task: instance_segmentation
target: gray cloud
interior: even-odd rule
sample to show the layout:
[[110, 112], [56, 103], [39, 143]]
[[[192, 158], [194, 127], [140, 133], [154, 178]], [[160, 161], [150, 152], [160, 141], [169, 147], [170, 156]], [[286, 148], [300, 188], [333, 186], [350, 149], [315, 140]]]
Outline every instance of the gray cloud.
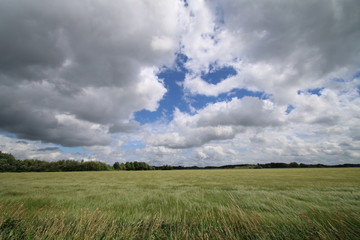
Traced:
[[[157, 66], [172, 64], [178, 45], [178, 16], [182, 10], [181, 2], [170, 3], [166, 1], [150, 3], [141, 0], [116, 2], [110, 1], [101, 2], [93, 0], [79, 3], [66, 0], [45, 1], [41, 0], [22, 1], [0, 1], [0, 112], [2, 117], [0, 121], [0, 129], [14, 133], [23, 138], [61, 144], [67, 146], [107, 145], [111, 140], [109, 132], [127, 131], [137, 123], [130, 123], [134, 112], [144, 109], [154, 111], [166, 90], [161, 81], [155, 76], [158, 70]], [[157, 30], [153, 31], [155, 25]], [[162, 8], [157, 4], [162, 4]]]
[[349, 129], [350, 133], [350, 137], [355, 141], [360, 141], [360, 128], [359, 126], [355, 126], [353, 127], [352, 127]]
[[36, 151], [42, 152], [47, 151], [57, 151], [60, 149], [57, 147], [47, 147], [45, 148], [41, 148]]
[[134, 123], [121, 123], [115, 124], [111, 126], [110, 125], [109, 131], [110, 133], [123, 132], [128, 132], [140, 126], [140, 124], [136, 122], [132, 122]]
[[106, 135], [106, 132], [92, 128], [93, 124], [84, 121], [78, 120], [70, 115], [59, 113], [56, 108], [52, 110], [41, 105], [41, 101], [50, 100], [45, 96], [50, 93], [39, 91], [39, 95], [36, 94], [36, 89], [26, 88], [20, 90], [8, 87], [3, 87], [0, 91], [1, 98], [0, 107], [2, 114], [2, 118], [0, 118], [0, 127], [5, 130], [16, 134], [20, 138], [35, 140], [41, 140], [45, 142], [50, 142], [57, 143], [68, 146], [92, 145], [97, 144], [102, 145], [110, 143], [110, 137]]
[[246, 46], [244, 49], [246, 56], [252, 61], [277, 62], [282, 64], [287, 63], [294, 65], [302, 74], [311, 71], [311, 75], [317, 71], [319, 75], [327, 74], [343, 66], [355, 65], [359, 63], [360, 46], [355, 42], [360, 36], [360, 17], [357, 10], [360, 6], [359, 2], [355, 0], [337, 1], [303, 1], [299, 2], [293, 1], [237, 1], [225, 0], [227, 1], [216, 2], [224, 11], [224, 21], [227, 28], [232, 31], [238, 31], [241, 35], [238, 37], [244, 38]]
[[[45, 72], [53, 68], [59, 67], [65, 59], [65, 55], [58, 43], [59, 31], [60, 26], [54, 18], [49, 16], [49, 12], [45, 11], [46, 7], [39, 5], [40, 1], [0, 1], [0, 52], [1, 56], [0, 63], [0, 68], [1, 74], [9, 77], [9, 81], [24, 80], [39, 80], [46, 75]], [[2, 82], [5, 76], [2, 76]]]
[[152, 135], [147, 139], [148, 143], [154, 146], [164, 146], [168, 148], [179, 149], [198, 147], [215, 140], [225, 140], [234, 138], [237, 133], [236, 129], [232, 127], [203, 127], [199, 128], [183, 129], [182, 134], [174, 133], [168, 133], [164, 134]]

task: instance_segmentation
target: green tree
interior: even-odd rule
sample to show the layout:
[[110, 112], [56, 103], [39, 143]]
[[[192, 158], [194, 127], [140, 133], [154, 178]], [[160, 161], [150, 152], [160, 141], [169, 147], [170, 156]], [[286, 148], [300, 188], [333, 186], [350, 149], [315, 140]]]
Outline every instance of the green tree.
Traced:
[[300, 165], [296, 162], [291, 162], [289, 165], [290, 168], [298, 168], [299, 166]]
[[127, 171], [131, 170], [135, 170], [134, 165], [132, 162], [126, 162], [125, 165], [125, 170], [129, 170]]
[[0, 150], [0, 172], [9, 172], [16, 171], [17, 169], [18, 162], [17, 161], [12, 154], [2, 153]]
[[172, 166], [168, 165], [163, 165], [162, 167], [161, 165], [161, 170], [171, 170], [174, 168]]
[[119, 162], [115, 162], [113, 165], [114, 170], [121, 170], [121, 167]]
[[123, 163], [121, 163], [120, 166], [120, 170], [126, 170], [125, 164]]

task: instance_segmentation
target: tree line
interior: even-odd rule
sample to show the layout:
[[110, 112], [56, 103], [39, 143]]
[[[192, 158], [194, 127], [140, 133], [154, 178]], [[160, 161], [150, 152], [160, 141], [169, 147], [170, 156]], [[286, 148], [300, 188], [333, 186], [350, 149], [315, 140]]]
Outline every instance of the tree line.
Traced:
[[2, 153], [0, 151], [0, 172], [49, 172], [72, 171], [104, 171], [111, 170], [111, 167], [105, 163], [96, 161], [84, 161], [66, 160], [62, 160], [54, 162], [51, 162], [34, 159], [16, 160], [12, 154]]
[[218, 166], [208, 166], [204, 167], [192, 166], [190, 167], [165, 165], [161, 166], [152, 166], [144, 162], [128, 162], [122, 163], [116, 162], [111, 166], [105, 163], [98, 161], [87, 161], [65, 160], [61, 160], [52, 162], [34, 159], [17, 160], [11, 153], [2, 153], [0, 150], [0, 172], [54, 172], [77, 171], [99, 171], [122, 170], [132, 171], [153, 170], [170, 170], [177, 169], [175, 170], [188, 169], [252, 169], [271, 168], [313, 168], [336, 167], [360, 167], [360, 164], [347, 164], [335, 165], [313, 164], [306, 164], [293, 162], [291, 163], [279, 163], [273, 162], [269, 163], [252, 165], [250, 164], [230, 165]]
[[113, 165], [113, 169], [116, 170], [155, 170], [155, 167], [151, 166], [144, 162], [140, 162], [134, 161], [136, 162], [129, 162], [123, 163], [115, 162]]
[[65, 160], [61, 160], [53, 162], [46, 161], [34, 159], [16, 160], [12, 154], [6, 153], [2, 153], [0, 150], [0, 172], [56, 172], [79, 171], [98, 171], [121, 170], [155, 170], [154, 166], [151, 166], [144, 162], [132, 162], [120, 163], [116, 162], [113, 166], [107, 164], [99, 161], [87, 161]]
[[360, 164], [339, 164], [335, 165], [315, 164], [309, 164], [293, 162], [288, 163], [278, 162], [270, 162], [272, 163], [256, 164], [250, 164], [230, 165], [226, 165], [219, 167], [213, 167], [209, 166], [204, 168], [224, 168], [222, 169], [231, 168], [238, 168], [249, 169], [278, 168], [330, 168], [355, 167], [360, 167]]

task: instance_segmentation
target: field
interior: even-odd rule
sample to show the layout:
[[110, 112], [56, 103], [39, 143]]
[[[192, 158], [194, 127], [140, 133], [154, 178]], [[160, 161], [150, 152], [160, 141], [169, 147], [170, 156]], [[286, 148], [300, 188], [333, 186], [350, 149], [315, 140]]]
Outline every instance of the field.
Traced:
[[0, 173], [0, 239], [293, 239], [360, 239], [360, 168], [345, 168], [343, 169], [261, 169], [148, 171], [74, 172], [52, 173]]

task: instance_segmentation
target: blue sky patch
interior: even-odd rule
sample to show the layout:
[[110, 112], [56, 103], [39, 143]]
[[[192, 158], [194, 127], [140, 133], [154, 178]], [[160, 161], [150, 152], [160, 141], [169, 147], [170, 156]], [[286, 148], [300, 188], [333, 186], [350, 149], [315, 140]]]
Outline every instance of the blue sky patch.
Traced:
[[16, 135], [16, 134], [5, 132], [0, 132], [0, 135], [2, 135], [12, 138], [17, 138]]
[[216, 97], [210, 96], [198, 95], [191, 97], [191, 104], [194, 108], [199, 109], [206, 107], [206, 105], [211, 104], [222, 101], [231, 101], [231, 99], [236, 97], [240, 99], [247, 96], [250, 97], [255, 97], [261, 99], [269, 99], [269, 95], [261, 91], [252, 91], [245, 89], [233, 89], [231, 92], [227, 93], [220, 94], [220, 95]]
[[237, 74], [236, 70], [232, 67], [231, 66], [223, 67], [219, 69], [215, 69], [211, 64], [209, 73], [202, 75], [201, 78], [207, 82], [214, 84], [216, 84], [220, 82], [229, 77], [234, 76]]
[[359, 71], [355, 73], [353, 77], [353, 79], [360, 78], [360, 71]]
[[346, 80], [342, 78], [333, 78], [332, 81], [337, 82], [343, 83], [347, 81]]
[[248, 150], [248, 148], [235, 148], [235, 150], [236, 150], [243, 153], [243, 152], [247, 152]]
[[158, 77], [164, 80], [164, 86], [166, 87], [167, 91], [163, 98], [159, 103], [159, 106], [157, 110], [153, 112], [146, 110], [142, 110], [135, 113], [135, 120], [143, 124], [160, 120], [170, 121], [172, 118], [172, 113], [176, 107], [182, 111], [188, 111], [188, 105], [184, 102], [183, 97], [183, 88], [179, 83], [183, 81], [185, 77], [185, 73], [183, 71], [179, 71], [175, 69], [166, 69], [157, 75]]
[[134, 114], [135, 120], [142, 124], [154, 122], [159, 120], [168, 121], [172, 120], [173, 116], [174, 109], [177, 108], [184, 112], [188, 112], [189, 110], [188, 104], [184, 101], [183, 97], [184, 93], [181, 84], [184, 80], [187, 72], [188, 72], [184, 65], [188, 60], [187, 56], [179, 53], [176, 59], [176, 66], [173, 68], [164, 68], [157, 76], [158, 78], [163, 79], [165, 88], [167, 89], [167, 92], [159, 103], [159, 106], [157, 110], [153, 112], [147, 110], [143, 110], [139, 111]]
[[298, 90], [298, 92], [296, 92], [300, 95], [301, 94], [307, 94], [321, 96], [321, 94], [322, 96], [321, 91], [325, 89], [323, 86], [322, 88], [318, 88], [303, 90]]
[[288, 105], [287, 109], [284, 111], [288, 114], [289, 114], [296, 108], [292, 105]]
[[[142, 110], [135, 113], [134, 116], [135, 120], [142, 124], [150, 123], [158, 121], [170, 122], [173, 118], [173, 113], [176, 108], [191, 115], [190, 105], [196, 109], [201, 109], [207, 106], [206, 105], [222, 101], [230, 101], [233, 97], [242, 98], [246, 96], [255, 97], [262, 99], [268, 99], [269, 96], [260, 91], [252, 91], [245, 89], [234, 89], [230, 92], [221, 94], [218, 97], [201, 95], [189, 96], [184, 97], [184, 92], [182, 84], [188, 72], [185, 65], [188, 60], [187, 56], [179, 52], [176, 56], [176, 63], [175, 67], [171, 68], [164, 67], [162, 71], [158, 74], [158, 78], [163, 79], [167, 92], [159, 103], [159, 106], [157, 110], [153, 112], [146, 110]], [[216, 84], [231, 76], [235, 76], [237, 73], [235, 69], [230, 66], [222, 67], [217, 69], [215, 65], [211, 65], [209, 73], [202, 75], [202, 79], [212, 84]]]

